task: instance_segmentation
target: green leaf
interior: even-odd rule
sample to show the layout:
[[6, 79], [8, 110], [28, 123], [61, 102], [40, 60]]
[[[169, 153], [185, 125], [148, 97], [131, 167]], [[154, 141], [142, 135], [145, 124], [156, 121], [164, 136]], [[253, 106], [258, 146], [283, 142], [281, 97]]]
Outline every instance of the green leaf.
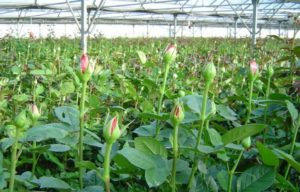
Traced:
[[75, 131], [79, 129], [79, 113], [78, 109], [77, 109], [73, 107], [65, 106], [61, 106], [63, 107], [59, 107], [55, 108], [55, 114], [59, 120], [72, 126], [73, 130]]
[[293, 121], [295, 121], [297, 119], [298, 115], [298, 111], [294, 105], [294, 104], [287, 100], [285, 101], [287, 105], [287, 107], [288, 109]]
[[231, 143], [235, 141], [241, 140], [249, 136], [255, 135], [256, 134], [264, 130], [267, 127], [263, 124], [248, 124], [238, 127], [234, 128], [228, 131], [222, 136], [222, 140], [224, 144], [225, 145], [229, 143]]
[[300, 190], [297, 190], [295, 186], [288, 180], [283, 177], [285, 176], [283, 176], [278, 173], [276, 175], [276, 179], [278, 183], [279, 186], [285, 188], [285, 190], [290, 191], [297, 192]]
[[210, 140], [213, 146], [218, 146], [223, 145], [222, 139], [220, 134], [214, 129], [213, 128], [209, 128], [207, 129], [209, 136]]
[[278, 149], [273, 149], [284, 159], [294, 168], [300, 173], [300, 165], [291, 155], [284, 152]]
[[275, 181], [275, 177], [276, 173], [274, 168], [266, 166], [260, 165], [249, 168], [240, 175], [240, 176], [237, 181], [237, 188], [239, 192], [258, 192], [263, 191], [269, 188]]
[[120, 153], [119, 154], [123, 155], [129, 162], [138, 167], [145, 170], [145, 175], [146, 181], [149, 187], [153, 187], [157, 186], [161, 184], [166, 180], [168, 175], [170, 174], [170, 172], [167, 159], [164, 158], [158, 155], [154, 155], [145, 153], [132, 148], [127, 147], [118, 152]]
[[76, 162], [76, 167], [79, 167], [87, 169], [99, 171], [97, 167], [93, 162], [89, 161], [82, 161], [80, 162]]
[[218, 182], [223, 190], [226, 191], [227, 191], [228, 185], [229, 175], [227, 171], [221, 170], [223, 171], [218, 172], [217, 177]]
[[164, 182], [167, 178], [167, 177], [170, 173], [169, 172], [168, 163], [166, 159], [163, 159], [159, 156], [155, 156], [153, 157], [156, 164], [156, 166], [149, 169], [145, 170], [145, 175], [146, 181], [149, 187], [154, 187], [158, 186]]
[[[201, 115], [202, 106], [202, 102], [203, 96], [201, 95], [188, 95], [186, 96], [181, 98], [185, 106], [193, 112], [198, 114]], [[209, 99], [207, 102], [206, 112], [206, 116], [208, 116], [211, 112], [211, 102]]]
[[160, 155], [163, 157], [167, 158], [167, 152], [163, 144], [156, 140], [156, 139], [149, 137], [138, 137], [134, 139], [135, 148], [138, 149], [140, 151], [147, 153], [147, 154]]
[[28, 141], [36, 141], [38, 142], [49, 139], [61, 139], [65, 137], [68, 133], [65, 129], [68, 129], [68, 126], [64, 124], [60, 123], [53, 123], [51, 124], [41, 125], [35, 126], [30, 129], [27, 130], [25, 134], [25, 140]]
[[117, 152], [122, 155], [127, 159], [128, 159], [130, 163], [131, 163], [137, 167], [141, 168], [142, 169], [149, 169], [155, 167], [155, 163], [151, 157], [151, 155], [144, 153], [135, 149], [129, 147], [126, 147], [121, 150], [122, 151]]
[[219, 114], [220, 115], [226, 119], [232, 121], [238, 120], [237, 119], [237, 115], [232, 109], [227, 106], [223, 105], [217, 105], [217, 111]]
[[300, 57], [300, 46], [298, 46], [294, 47], [294, 50], [293, 50], [295, 54], [299, 59]]
[[278, 157], [274, 154], [272, 150], [268, 149], [266, 146], [259, 142], [256, 142], [256, 145], [259, 152], [261, 156], [262, 160], [265, 165], [273, 166], [277, 167], [279, 165], [279, 161]]
[[52, 71], [48, 69], [43, 69], [45, 70], [39, 69], [35, 69], [37, 70], [31, 70], [30, 73], [32, 75], [52, 75]]
[[134, 130], [133, 132], [139, 135], [140, 136], [153, 136], [155, 135], [156, 123], [152, 123], [149, 125], [143, 125]]
[[45, 188], [64, 189], [71, 189], [70, 187], [67, 183], [60, 179], [52, 177], [48, 177], [44, 176], [39, 179], [38, 178], [38, 183], [42, 189]]
[[51, 144], [49, 149], [48, 150], [52, 152], [65, 152], [70, 150], [70, 147], [66, 145], [60, 144]]
[[64, 96], [74, 92], [75, 91], [75, 87], [73, 82], [64, 82], [61, 86], [60, 91], [63, 96], [64, 94]]
[[104, 190], [102, 186], [89, 186], [79, 191], [80, 192], [104, 192]]

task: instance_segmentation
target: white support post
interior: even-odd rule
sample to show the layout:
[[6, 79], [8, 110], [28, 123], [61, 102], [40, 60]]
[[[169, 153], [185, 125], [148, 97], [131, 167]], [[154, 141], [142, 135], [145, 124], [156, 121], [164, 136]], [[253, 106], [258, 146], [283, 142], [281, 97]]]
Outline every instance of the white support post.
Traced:
[[253, 8], [253, 16], [252, 31], [252, 44], [254, 50], [256, 46], [256, 40], [257, 24], [257, 6], [259, 2], [259, 0], [252, 0]]
[[87, 28], [87, 2], [85, 0], [81, 0], [81, 30], [80, 28], [81, 32], [81, 45], [82, 53], [85, 54], [87, 53], [87, 35], [88, 35], [86, 30]]
[[169, 37], [170, 39], [172, 35], [171, 34], [171, 24], [168, 24], [169, 30]]

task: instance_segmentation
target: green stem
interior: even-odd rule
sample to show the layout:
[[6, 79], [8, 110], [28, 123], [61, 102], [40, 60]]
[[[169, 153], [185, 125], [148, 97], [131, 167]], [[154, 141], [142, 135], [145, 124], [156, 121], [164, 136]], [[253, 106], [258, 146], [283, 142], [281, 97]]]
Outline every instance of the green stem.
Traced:
[[[83, 160], [83, 145], [84, 127], [84, 122], [85, 104], [86, 91], [87, 85], [87, 81], [83, 81], [82, 84], [82, 88], [80, 106], [80, 128], [79, 139], [78, 150], [78, 154], [79, 162], [82, 162]], [[83, 187], [83, 171], [84, 171], [82, 167], [79, 167], [79, 179], [80, 189], [84, 188]]]
[[16, 130], [14, 141], [12, 148], [11, 159], [10, 176], [9, 188], [9, 192], [14, 192], [14, 184], [16, 171], [17, 157], [18, 142], [19, 136], [19, 129], [21, 129], [17, 127]]
[[252, 99], [253, 89], [254, 79], [252, 80], [250, 80], [250, 87], [249, 94], [248, 109], [247, 107], [248, 111], [247, 116], [245, 122], [246, 125], [249, 121], [252, 110]]
[[171, 181], [172, 187], [172, 192], [175, 192], [176, 190], [176, 164], [178, 153], [178, 124], [176, 124], [174, 128], [173, 137], [173, 157], [172, 174], [172, 183]]
[[242, 156], [244, 151], [242, 149], [238, 157], [238, 158], [235, 163], [233, 167], [229, 173], [229, 178], [227, 192], [231, 192], [232, 186], [232, 182], [233, 176], [237, 167]]
[[[157, 114], [160, 115], [162, 104], [163, 99], [165, 92], [166, 83], [170, 67], [170, 64], [166, 64], [166, 66], [164, 74], [163, 84], [161, 88], [161, 94], [159, 99], [158, 108]], [[156, 127], [156, 133], [155, 137], [157, 138], [158, 137], [160, 132], [160, 128], [157, 122]]]
[[106, 143], [106, 148], [104, 162], [104, 173], [103, 177], [105, 182], [106, 190], [106, 192], [110, 192], [110, 155], [112, 147], [112, 143]]
[[206, 116], [206, 108], [208, 96], [208, 93], [210, 85], [206, 83], [204, 93], [202, 102], [202, 106], [200, 120], [200, 124], [197, 136], [197, 140], [195, 148], [194, 161], [194, 163], [192, 167], [192, 171], [190, 177], [189, 176], [188, 188], [191, 189], [193, 183], [195, 172], [196, 174], [197, 167], [200, 159], [197, 157], [196, 153], [200, 144], [201, 139], [204, 125]]
[[[266, 96], [265, 99], [269, 99], [270, 90], [270, 86], [271, 78], [273, 76], [269, 76], [268, 79], [266, 92]], [[269, 107], [269, 102], [268, 104], [267, 102], [266, 107], [264, 111], [264, 124], [267, 124], [267, 111]], [[264, 143], [265, 141], [265, 139], [267, 130], [265, 130], [264, 133], [263, 138]]]
[[[292, 155], [294, 151], [296, 141], [300, 125], [300, 118], [298, 118], [298, 120], [295, 130], [293, 137], [293, 139], [291, 145], [290, 153], [288, 154]], [[290, 169], [290, 167], [291, 167], [289, 163], [288, 165], [285, 173], [285, 178], [286, 180], [289, 173]]]

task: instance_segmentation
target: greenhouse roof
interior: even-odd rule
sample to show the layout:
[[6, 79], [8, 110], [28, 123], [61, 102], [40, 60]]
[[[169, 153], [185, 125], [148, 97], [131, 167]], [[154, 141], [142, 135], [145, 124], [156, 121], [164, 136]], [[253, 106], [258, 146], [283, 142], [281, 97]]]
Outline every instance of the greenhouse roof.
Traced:
[[[88, 17], [93, 23], [132, 24], [143, 24], [147, 23], [154, 24], [172, 24], [175, 16], [179, 25], [201, 24], [206, 25], [230, 25], [235, 23], [246, 26], [251, 25], [253, 16], [253, 0], [160, 0], [86, 0]], [[0, 3], [0, 23], [51, 23], [55, 24], [64, 23], [75, 23], [79, 24], [81, 13], [81, 0], [53, 0], [49, 1], [43, 0], [2, 0]], [[300, 0], [260, 0], [257, 5], [257, 24], [261, 26], [276, 26], [281, 25], [290, 26], [291, 20], [300, 14]]]

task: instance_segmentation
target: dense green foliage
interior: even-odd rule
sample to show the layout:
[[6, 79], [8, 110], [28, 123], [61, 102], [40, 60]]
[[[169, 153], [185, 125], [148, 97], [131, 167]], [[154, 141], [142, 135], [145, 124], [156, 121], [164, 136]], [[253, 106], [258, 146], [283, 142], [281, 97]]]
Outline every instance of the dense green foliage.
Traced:
[[[169, 115], [176, 101], [180, 100], [184, 107], [184, 118], [178, 128], [178, 157], [176, 165], [176, 177], [177, 191], [188, 191], [187, 186], [195, 154], [199, 161], [193, 185], [189, 191], [227, 191], [230, 171], [236, 163], [236, 169], [232, 176], [232, 191], [299, 191], [300, 155], [300, 143], [297, 135], [300, 124], [299, 111], [299, 98], [300, 88], [299, 65], [300, 48], [293, 40], [285, 40], [275, 37], [259, 40], [256, 52], [252, 52], [249, 39], [212, 39], [194, 38], [177, 40], [177, 57], [175, 62], [171, 64], [166, 86], [161, 113], [157, 115], [158, 101], [161, 95], [161, 85], [163, 81], [164, 69], [162, 58], [165, 47], [172, 39], [89, 39], [88, 59], [96, 62], [95, 70], [88, 84], [85, 105], [86, 109], [84, 117], [84, 149], [82, 162], [77, 161], [79, 126], [79, 105], [82, 85], [78, 76], [79, 69], [79, 59], [81, 55], [78, 39], [21, 39], [5, 38], [0, 41], [0, 189], [7, 189], [10, 176], [11, 156], [16, 130], [15, 117], [33, 103], [37, 105], [41, 114], [36, 123], [32, 122], [29, 115], [25, 126], [20, 129], [16, 167], [15, 191], [31, 191], [35, 190], [54, 191], [79, 191], [78, 167], [84, 168], [84, 192], [103, 191], [105, 186], [102, 180], [105, 146], [103, 127], [109, 117], [118, 116], [120, 129], [127, 127], [122, 137], [112, 145], [111, 162], [111, 191], [130, 191], [134, 192], [147, 191], [170, 191], [171, 176], [173, 127]], [[215, 64], [217, 73], [208, 92], [205, 126], [199, 148], [195, 148], [200, 120], [205, 83], [201, 74], [206, 64], [211, 62]], [[249, 62], [254, 58], [259, 66], [259, 76], [254, 80], [252, 102], [249, 98]], [[251, 135], [251, 146], [244, 150], [241, 140]], [[268, 73], [267, 69], [270, 64], [274, 69], [268, 92]], [[147, 59], [146, 63], [141, 63], [137, 51], [145, 52]], [[159, 136], [155, 137], [157, 125], [161, 128]], [[249, 104], [252, 108], [248, 121], [247, 112]], [[235, 159], [241, 159], [237, 164]], [[216, 109], [214, 114], [214, 102]]]

